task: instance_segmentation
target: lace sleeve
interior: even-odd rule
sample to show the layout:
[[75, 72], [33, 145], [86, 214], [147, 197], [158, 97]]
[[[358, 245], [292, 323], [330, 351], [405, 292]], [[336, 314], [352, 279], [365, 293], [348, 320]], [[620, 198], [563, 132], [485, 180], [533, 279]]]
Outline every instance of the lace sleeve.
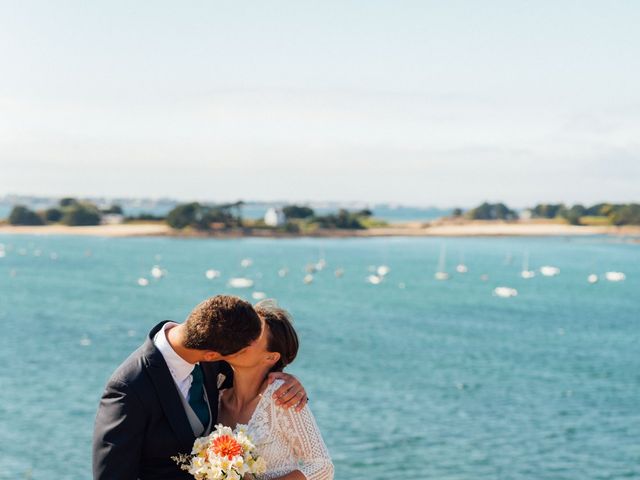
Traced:
[[334, 467], [314, 417], [309, 408], [305, 406], [299, 413], [292, 409], [275, 408], [277, 419], [277, 427], [289, 442], [295, 452], [299, 470], [303, 473], [307, 480], [334, 480]]

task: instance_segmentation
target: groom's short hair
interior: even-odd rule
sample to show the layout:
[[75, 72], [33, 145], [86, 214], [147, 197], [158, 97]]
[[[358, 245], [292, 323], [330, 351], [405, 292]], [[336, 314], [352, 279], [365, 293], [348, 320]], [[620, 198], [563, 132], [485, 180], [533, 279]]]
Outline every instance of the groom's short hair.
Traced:
[[194, 308], [187, 318], [185, 325], [185, 337], [184, 346], [193, 349], [214, 351], [224, 355], [233, 354], [246, 347], [259, 337], [262, 329], [262, 321], [250, 303], [234, 296], [224, 295], [217, 295], [202, 302]]

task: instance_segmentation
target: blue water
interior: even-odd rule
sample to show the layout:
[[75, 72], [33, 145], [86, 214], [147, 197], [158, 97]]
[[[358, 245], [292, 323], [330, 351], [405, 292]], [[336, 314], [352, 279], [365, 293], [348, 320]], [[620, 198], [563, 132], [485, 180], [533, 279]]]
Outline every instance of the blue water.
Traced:
[[[264, 291], [292, 311], [302, 341], [301, 354], [290, 370], [302, 379], [335, 464], [336, 478], [512, 479], [640, 479], [640, 245], [601, 238], [388, 239], [204, 240], [152, 238], [127, 239], [10, 236], [0, 236], [6, 254], [0, 261], [0, 366], [0, 479], [90, 479], [90, 448], [93, 418], [104, 383], [120, 362], [143, 341], [148, 330], [162, 319], [183, 320], [193, 306], [208, 295], [232, 291], [225, 283], [230, 276], [246, 275], [256, 280], [255, 290]], [[447, 245], [449, 271], [462, 255], [470, 271], [441, 283], [432, 278], [442, 243]], [[532, 269], [548, 263], [562, 269], [559, 277], [524, 280], [518, 276], [524, 250], [529, 250]], [[625, 282], [588, 285], [587, 274], [619, 269], [628, 275]], [[309, 286], [303, 283], [304, 266], [324, 255], [328, 265]], [[389, 264], [391, 272], [380, 286], [365, 283], [371, 265]], [[167, 277], [141, 288], [136, 284], [157, 263], [168, 271]], [[519, 296], [508, 299], [494, 297], [491, 290], [501, 285], [518, 288]], [[204, 272], [211, 267], [223, 271], [222, 279], [206, 280]], [[242, 270], [240, 259], [252, 257], [254, 265]], [[286, 265], [291, 274], [281, 279], [276, 272]], [[337, 279], [332, 271], [344, 267], [344, 278]], [[250, 298], [251, 290], [236, 292]]]

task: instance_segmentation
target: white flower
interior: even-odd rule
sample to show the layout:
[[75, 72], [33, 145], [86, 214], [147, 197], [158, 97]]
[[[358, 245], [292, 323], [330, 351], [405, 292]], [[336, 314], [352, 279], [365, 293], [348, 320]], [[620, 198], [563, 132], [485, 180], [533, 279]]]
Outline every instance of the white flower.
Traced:
[[256, 459], [253, 469], [252, 473], [260, 475], [260, 474], [264, 474], [266, 471], [266, 462], [262, 456], [261, 456]]
[[[206, 437], [197, 438], [194, 442], [191, 455], [180, 455], [171, 458], [181, 465], [182, 469], [187, 471], [197, 480], [241, 480], [248, 473], [261, 474], [266, 472], [266, 463], [263, 458], [257, 455], [256, 448], [247, 432], [246, 426], [240, 425], [234, 430], [219, 424], [211, 434]], [[233, 437], [242, 449], [242, 453], [231, 458], [215, 454], [210, 447], [221, 436]]]
[[239, 474], [233, 470], [231, 470], [227, 475], [227, 480], [241, 480], [241, 478]]

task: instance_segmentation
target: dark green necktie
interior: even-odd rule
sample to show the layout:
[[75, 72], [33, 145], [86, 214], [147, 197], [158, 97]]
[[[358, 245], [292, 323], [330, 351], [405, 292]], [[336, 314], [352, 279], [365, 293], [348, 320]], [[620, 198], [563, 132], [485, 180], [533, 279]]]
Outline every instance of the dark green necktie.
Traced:
[[189, 392], [189, 404], [196, 414], [202, 423], [205, 429], [205, 431], [209, 423], [209, 410], [204, 395], [204, 385], [202, 369], [199, 364], [196, 364], [192, 372], [192, 383]]

